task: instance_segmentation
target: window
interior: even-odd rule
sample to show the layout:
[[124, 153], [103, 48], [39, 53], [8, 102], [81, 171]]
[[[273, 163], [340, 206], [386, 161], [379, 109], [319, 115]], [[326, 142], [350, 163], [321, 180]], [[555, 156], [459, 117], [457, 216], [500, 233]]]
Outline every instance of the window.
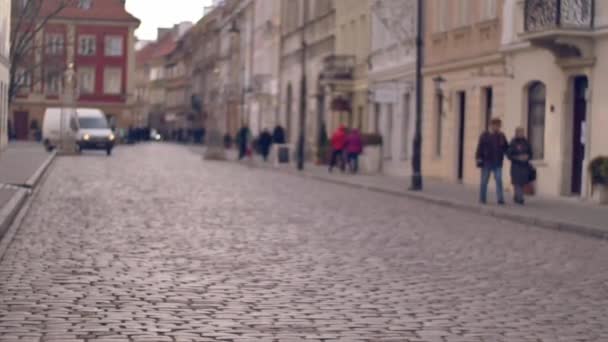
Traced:
[[380, 103], [376, 102], [374, 104], [374, 129], [377, 134], [380, 134], [380, 120], [381, 110]]
[[48, 95], [57, 95], [61, 92], [62, 78], [62, 74], [55, 70], [51, 71], [48, 71], [45, 76], [45, 93]]
[[93, 35], [80, 35], [78, 41], [78, 54], [82, 56], [94, 56], [96, 53], [96, 37]]
[[544, 147], [545, 125], [546, 95], [546, 86], [541, 82], [533, 82], [528, 89], [528, 130], [529, 140], [532, 147], [532, 154], [535, 159], [544, 159]]
[[123, 38], [120, 36], [106, 36], [105, 39], [105, 55], [108, 56], [122, 56], [123, 54]]
[[32, 84], [32, 78], [31, 71], [26, 71], [26, 70], [22, 68], [18, 68], [16, 72], [17, 76], [16, 78], [17, 80], [17, 84], [22, 88], [30, 88]]
[[470, 24], [470, 0], [459, 0], [458, 5], [458, 25], [462, 27], [462, 26], [466, 26]]
[[409, 158], [410, 130], [410, 120], [411, 114], [410, 116], [411, 104], [411, 95], [408, 93], [404, 94], [402, 107], [403, 105], [402, 128], [402, 134], [401, 132], [402, 140], [400, 158], [401, 160], [405, 160]]
[[389, 102], [386, 106], [386, 116], [385, 127], [384, 138], [386, 139], [384, 145], [384, 158], [388, 160], [392, 160], [392, 139], [393, 123], [393, 119], [394, 111], [393, 113], [394, 104]]
[[87, 10], [91, 8], [92, 4], [92, 0], [79, 0], [78, 5], [78, 7], [84, 10]]
[[442, 123], [443, 117], [443, 95], [439, 93], [440, 94], [436, 94], [436, 106], [437, 110], [436, 110], [435, 145], [435, 157], [441, 157], [442, 153], [442, 141], [443, 121]]
[[64, 52], [64, 38], [62, 34], [54, 33], [50, 34], [46, 34], [46, 48], [45, 50], [47, 55], [62, 55]]
[[81, 95], [82, 94], [91, 94], [95, 92], [95, 69], [92, 67], [78, 67], [78, 82]]
[[436, 13], [435, 22], [435, 27], [437, 32], [444, 32], [448, 30], [449, 11], [448, 7], [449, 5], [448, 0], [435, 0], [435, 4], [437, 9]]
[[497, 1], [495, 0], [485, 0], [483, 1], [482, 2], [482, 19], [484, 20], [488, 20], [493, 19], [497, 17]]
[[115, 68], [109, 67], [104, 70], [104, 93], [109, 94], [116, 95], [122, 93], [122, 70], [119, 68]]
[[493, 91], [492, 87], [489, 87], [484, 89], [485, 95], [485, 109], [484, 114], [485, 128], [486, 132], [489, 128], [489, 125], [492, 118], [493, 112]]
[[363, 124], [364, 112], [364, 108], [363, 106], [359, 106], [358, 108], [357, 127], [360, 131], [363, 130]]

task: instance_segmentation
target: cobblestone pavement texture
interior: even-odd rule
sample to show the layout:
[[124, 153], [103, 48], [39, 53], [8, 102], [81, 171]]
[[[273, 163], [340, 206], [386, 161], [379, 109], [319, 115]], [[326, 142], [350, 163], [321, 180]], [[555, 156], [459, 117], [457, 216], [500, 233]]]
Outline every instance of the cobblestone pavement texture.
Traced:
[[129, 341], [306, 341], [551, 342], [608, 341], [608, 250], [604, 241], [509, 223], [414, 201], [227, 163], [210, 163], [176, 145], [142, 145], [117, 149], [113, 158], [95, 154], [58, 158], [0, 265], [0, 341], [90, 342]]

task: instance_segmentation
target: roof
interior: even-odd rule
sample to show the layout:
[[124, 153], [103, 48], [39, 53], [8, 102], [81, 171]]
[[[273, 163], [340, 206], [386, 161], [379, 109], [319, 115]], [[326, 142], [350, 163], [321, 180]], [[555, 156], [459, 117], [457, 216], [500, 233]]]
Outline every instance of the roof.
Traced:
[[173, 33], [168, 33], [161, 38], [161, 40], [149, 44], [140, 50], [136, 52], [136, 61], [137, 65], [142, 65], [153, 59], [167, 56], [176, 48], [177, 44], [176, 38]]
[[[66, 7], [53, 18], [74, 19], [97, 20], [126, 21], [136, 23], [140, 23], [139, 19], [134, 16], [127, 11], [123, 0], [91, 0], [91, 7], [88, 9], [84, 9], [79, 7], [74, 4]], [[54, 12], [65, 0], [44, 0], [42, 6], [40, 13], [45, 16]]]

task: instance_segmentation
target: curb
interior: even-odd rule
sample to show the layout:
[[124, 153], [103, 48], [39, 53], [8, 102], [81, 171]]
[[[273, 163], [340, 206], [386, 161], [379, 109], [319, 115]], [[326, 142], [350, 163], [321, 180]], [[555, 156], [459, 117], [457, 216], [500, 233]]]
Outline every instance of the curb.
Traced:
[[26, 182], [24, 185], [28, 188], [33, 188], [37, 186], [42, 176], [54, 160], [56, 156], [56, 151], [53, 151], [45, 161], [36, 171]]
[[520, 215], [479, 205], [462, 203], [439, 198], [421, 193], [385, 189], [377, 187], [353, 183], [336, 179], [330, 179], [325, 177], [308, 174], [301, 174], [287, 170], [268, 167], [255, 166], [260, 169], [264, 169], [304, 178], [312, 179], [318, 181], [356, 188], [389, 195], [408, 198], [450, 208], [505, 220], [529, 226], [533, 226], [556, 231], [574, 234], [595, 239], [608, 240], [608, 230], [582, 224], [560, 221], [537, 217]]
[[0, 258], [1, 258], [6, 248], [12, 239], [12, 237], [9, 238], [10, 233], [13, 223], [16, 222], [19, 215], [24, 215], [22, 210], [26, 205], [28, 200], [37, 186], [56, 157], [56, 152], [52, 152], [49, 156], [30, 178], [19, 188], [6, 205], [0, 207]]
[[24, 189], [18, 189], [7, 204], [0, 208], [0, 242], [6, 233], [25, 202], [28, 196], [28, 191]]

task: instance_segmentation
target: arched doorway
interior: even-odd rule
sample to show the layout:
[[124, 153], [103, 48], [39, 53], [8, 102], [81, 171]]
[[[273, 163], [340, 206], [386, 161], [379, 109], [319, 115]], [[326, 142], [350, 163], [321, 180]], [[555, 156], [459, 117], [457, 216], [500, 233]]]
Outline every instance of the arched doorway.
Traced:
[[572, 149], [571, 193], [579, 195], [582, 193], [583, 179], [583, 172], [585, 156], [586, 123], [587, 101], [588, 78], [585, 76], [574, 77], [573, 97], [574, 95], [573, 103], [572, 128], [573, 132]]

